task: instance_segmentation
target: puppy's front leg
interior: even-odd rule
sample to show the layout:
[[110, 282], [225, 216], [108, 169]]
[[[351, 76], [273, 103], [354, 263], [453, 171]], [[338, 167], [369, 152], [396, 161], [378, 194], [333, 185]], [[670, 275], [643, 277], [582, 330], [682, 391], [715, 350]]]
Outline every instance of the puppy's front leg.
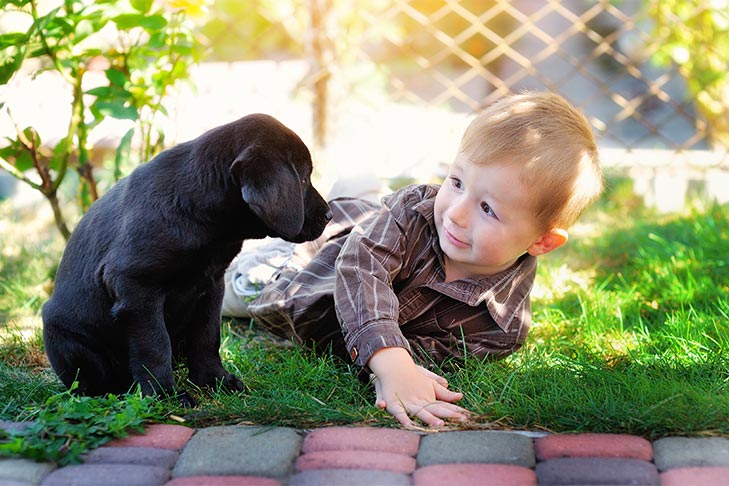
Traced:
[[172, 397], [175, 393], [172, 369], [172, 354], [170, 338], [165, 326], [163, 308], [163, 297], [154, 289], [141, 286], [136, 280], [117, 277], [114, 281], [114, 289], [115, 302], [111, 309], [115, 323], [125, 329], [129, 371], [136, 382], [140, 384], [144, 394], [162, 394]]
[[129, 353], [129, 365], [132, 376], [141, 386], [144, 394], [162, 394], [168, 396], [174, 396], [174, 380], [172, 372], [172, 355], [170, 339], [160, 313], [156, 312], [148, 314], [143, 312], [129, 319], [128, 335]]
[[213, 387], [220, 384], [232, 391], [242, 391], [244, 387], [243, 383], [234, 375], [224, 370], [219, 354], [220, 340], [221, 308], [224, 289], [222, 279], [208, 290], [199, 300], [188, 324], [188, 336], [185, 351], [188, 362], [189, 377], [192, 382], [200, 386]]

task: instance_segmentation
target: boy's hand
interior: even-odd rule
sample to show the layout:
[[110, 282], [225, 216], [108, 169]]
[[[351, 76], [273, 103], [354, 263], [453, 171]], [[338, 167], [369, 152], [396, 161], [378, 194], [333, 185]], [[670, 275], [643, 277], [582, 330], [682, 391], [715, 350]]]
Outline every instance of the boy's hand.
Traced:
[[407, 350], [400, 348], [383, 348], [374, 354], [368, 364], [370, 368], [375, 374], [376, 405], [388, 411], [405, 427], [415, 426], [410, 416], [415, 416], [429, 426], [444, 426], [444, 419], [467, 421], [470, 415], [469, 411], [452, 403], [461, 399], [463, 394], [447, 390], [448, 383], [444, 378], [415, 364]]

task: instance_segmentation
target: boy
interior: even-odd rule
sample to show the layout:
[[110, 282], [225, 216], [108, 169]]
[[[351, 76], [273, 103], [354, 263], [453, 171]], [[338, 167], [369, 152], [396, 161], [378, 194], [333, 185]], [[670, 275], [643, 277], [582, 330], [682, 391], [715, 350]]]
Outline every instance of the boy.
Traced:
[[[417, 364], [439, 363], [448, 357], [462, 358], [464, 354], [501, 358], [522, 347], [531, 323], [530, 293], [536, 272], [536, 257], [557, 249], [568, 240], [567, 230], [601, 192], [603, 181], [595, 142], [587, 120], [558, 94], [535, 92], [507, 96], [490, 106], [468, 126], [444, 184], [408, 186], [383, 199], [381, 206], [357, 199], [341, 198], [329, 202], [334, 217], [322, 236], [314, 242], [294, 246], [273, 242], [268, 254], [278, 256], [281, 266], [245, 311], [230, 310], [245, 292], [235, 292], [236, 282], [255, 280], [247, 274], [256, 261], [243, 252], [226, 276], [225, 314], [252, 316], [258, 324], [283, 337], [346, 357], [375, 376], [376, 405], [387, 410], [404, 426], [413, 426], [412, 416], [431, 426], [441, 426], [447, 420], [466, 421], [470, 412], [455, 404], [463, 395], [448, 389], [446, 380]], [[272, 258], [265, 261], [270, 270]]]

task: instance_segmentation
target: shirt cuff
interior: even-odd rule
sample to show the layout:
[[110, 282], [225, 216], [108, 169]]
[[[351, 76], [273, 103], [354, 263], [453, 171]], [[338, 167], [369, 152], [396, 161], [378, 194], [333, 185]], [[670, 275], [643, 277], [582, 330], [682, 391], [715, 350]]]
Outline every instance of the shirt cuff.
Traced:
[[355, 336], [347, 336], [346, 341], [347, 350], [353, 362], [359, 366], [365, 367], [374, 353], [383, 348], [392, 347], [400, 347], [405, 349], [412, 355], [410, 344], [400, 331], [399, 327], [395, 326], [394, 329], [392, 323], [379, 323], [375, 322], [366, 324], [362, 329], [358, 330]]

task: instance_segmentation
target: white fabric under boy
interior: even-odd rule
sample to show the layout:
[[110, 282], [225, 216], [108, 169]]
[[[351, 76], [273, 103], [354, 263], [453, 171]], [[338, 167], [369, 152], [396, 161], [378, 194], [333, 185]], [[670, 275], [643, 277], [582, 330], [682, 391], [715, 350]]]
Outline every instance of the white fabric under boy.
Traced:
[[250, 240], [245, 242], [241, 251], [231, 263], [225, 274], [225, 292], [222, 307], [223, 316], [242, 317], [249, 317], [247, 312], [248, 304], [260, 291], [266, 284], [270, 282], [279, 271], [285, 267], [290, 267], [295, 243], [288, 242], [278, 238], [268, 238], [261, 240]]

